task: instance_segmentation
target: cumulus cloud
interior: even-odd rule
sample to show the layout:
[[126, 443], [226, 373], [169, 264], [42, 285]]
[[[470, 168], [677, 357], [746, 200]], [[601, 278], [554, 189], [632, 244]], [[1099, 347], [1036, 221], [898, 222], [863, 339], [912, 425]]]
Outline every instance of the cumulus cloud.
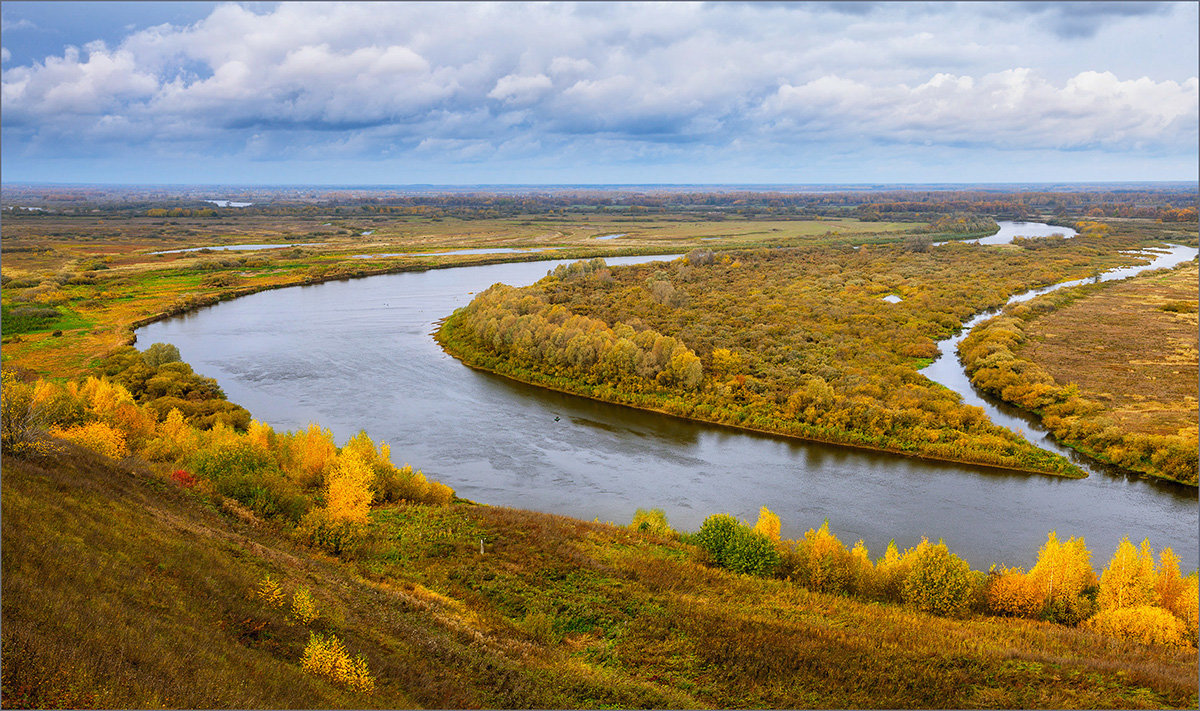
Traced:
[[[1078, 56], [1079, 49], [1037, 63], [1066, 18], [1075, 3], [1009, 7], [894, 3], [560, 4], [286, 3], [260, 10], [229, 3], [189, 26], [160, 25], [134, 32], [112, 47], [96, 43], [15, 68], [3, 52], [4, 143], [51, 152], [64, 138], [152, 146], [161, 151], [207, 150], [268, 157], [443, 155], [448, 160], [477, 161], [496, 155], [586, 156], [601, 146], [609, 157], [681, 156], [750, 151], [753, 146], [783, 147], [866, 139], [915, 145], [985, 145], [1012, 149], [1100, 147], [1128, 151], [1151, 145], [1195, 152], [1197, 87], [1193, 62], [1178, 76], [1161, 76], [1083, 59], [1068, 76], [1049, 76], [1046, 69]], [[1170, 3], [1141, 11], [1139, 4], [1100, 3], [1081, 7], [1092, 28], [1176, 11]], [[1027, 39], [1046, 20], [1052, 31]]]
[[1197, 124], [1198, 80], [1156, 82], [1146, 78], [1122, 81], [1110, 72], [1082, 72], [1058, 87], [1039, 77], [1030, 68], [1017, 68], [978, 77], [938, 74], [918, 86], [897, 85], [871, 86], [831, 75], [797, 86], [786, 84], [761, 104], [760, 111], [777, 132], [844, 133], [848, 131], [866, 138], [944, 144], [971, 144], [1003, 147], [1072, 149], [1089, 146], [1134, 147], [1149, 144], [1185, 147], [1194, 144]]

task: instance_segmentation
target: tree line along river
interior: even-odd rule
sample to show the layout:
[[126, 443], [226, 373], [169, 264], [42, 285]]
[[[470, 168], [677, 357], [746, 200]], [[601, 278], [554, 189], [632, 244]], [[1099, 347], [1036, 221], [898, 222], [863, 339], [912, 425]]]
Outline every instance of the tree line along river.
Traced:
[[[174, 343], [197, 372], [217, 379], [230, 399], [279, 430], [295, 430], [317, 421], [342, 441], [361, 429], [390, 444], [396, 464], [407, 462], [454, 488], [460, 496], [482, 502], [627, 524], [636, 508], [663, 508], [675, 529], [694, 530], [711, 513], [728, 512], [753, 522], [761, 505], [781, 516], [784, 536], [796, 537], [825, 520], [847, 546], [861, 538], [876, 557], [893, 537], [902, 549], [925, 537], [942, 540], [976, 567], [1031, 564], [1048, 531], [1086, 538], [1096, 566], [1102, 568], [1124, 534], [1136, 542], [1147, 536], [1156, 549], [1169, 545], [1193, 568], [1198, 555], [1196, 490], [1090, 468], [1088, 479], [1074, 480], [938, 462], [754, 434], [565, 395], [471, 370], [443, 352], [430, 335], [439, 320], [494, 283], [528, 285], [562, 262], [539, 261], [401, 273], [261, 292], [144, 326], [135, 332], [141, 348], [160, 341]], [[976, 394], [963, 375], [949, 338], [927, 376], [962, 392], [972, 404], [983, 404], [998, 423], [1032, 432], [1032, 423]], [[674, 257], [608, 258], [613, 266]], [[1191, 259], [1196, 249], [1172, 251], [1174, 262]], [[1034, 224], [1022, 233], [1069, 230]]]

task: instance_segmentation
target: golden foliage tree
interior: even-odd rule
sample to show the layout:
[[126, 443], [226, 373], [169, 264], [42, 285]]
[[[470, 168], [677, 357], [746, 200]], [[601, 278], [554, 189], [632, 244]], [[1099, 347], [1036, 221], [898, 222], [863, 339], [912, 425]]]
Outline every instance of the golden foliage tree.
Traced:
[[1101, 575], [1097, 600], [1100, 610], [1104, 611], [1122, 608], [1150, 605], [1155, 602], [1155, 569], [1153, 557], [1148, 540], [1143, 541], [1139, 550], [1125, 537], [1121, 541], [1108, 566]]
[[358, 451], [343, 449], [327, 475], [326, 494], [326, 507], [332, 519], [363, 523], [367, 522], [373, 495], [371, 485], [375, 475], [371, 466]]
[[760, 508], [759, 517], [752, 530], [765, 536], [771, 540], [776, 542], [780, 541], [781, 522], [778, 516], [764, 506]]

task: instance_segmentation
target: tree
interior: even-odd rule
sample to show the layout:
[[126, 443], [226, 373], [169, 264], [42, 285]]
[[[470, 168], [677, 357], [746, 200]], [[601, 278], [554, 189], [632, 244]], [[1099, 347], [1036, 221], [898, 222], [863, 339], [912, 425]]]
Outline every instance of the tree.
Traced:
[[1121, 541], [1111, 561], [1101, 576], [1097, 603], [1102, 611], [1130, 607], [1152, 605], [1155, 601], [1155, 581], [1153, 556], [1147, 539], [1142, 542], [1140, 551], [1125, 537]]

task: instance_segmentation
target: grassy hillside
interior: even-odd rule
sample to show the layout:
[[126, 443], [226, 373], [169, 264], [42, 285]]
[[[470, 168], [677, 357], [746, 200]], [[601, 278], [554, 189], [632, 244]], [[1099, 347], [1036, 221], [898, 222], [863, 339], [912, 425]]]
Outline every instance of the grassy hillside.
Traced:
[[[1047, 623], [994, 618], [942, 619], [899, 607], [812, 593], [784, 581], [740, 576], [703, 565], [691, 545], [622, 528], [531, 512], [458, 503], [450, 506], [398, 505], [372, 511], [374, 542], [349, 561], [310, 551], [236, 504], [177, 487], [130, 459], [121, 464], [70, 446], [54, 459], [3, 458], [3, 704], [9, 706], [194, 707], [704, 707], [1196, 707], [1196, 649], [1146, 646]], [[336, 634], [352, 655], [364, 655], [376, 683], [372, 694], [356, 692], [302, 671], [300, 659], [311, 631]], [[268, 574], [291, 596], [302, 587], [310, 591], [320, 615], [311, 624], [299, 623], [255, 594]]]

